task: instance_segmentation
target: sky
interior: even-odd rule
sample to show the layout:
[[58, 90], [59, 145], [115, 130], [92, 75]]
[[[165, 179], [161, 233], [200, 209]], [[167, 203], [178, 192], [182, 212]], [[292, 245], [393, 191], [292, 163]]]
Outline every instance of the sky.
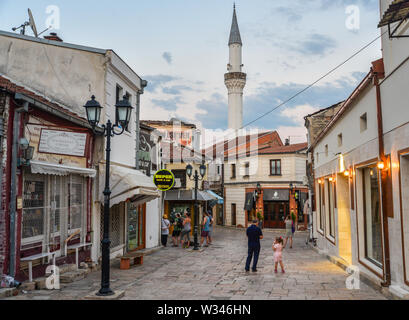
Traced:
[[[65, 42], [106, 49], [112, 49], [118, 54], [144, 79], [149, 83], [141, 100], [141, 120], [168, 120], [173, 117], [195, 124], [203, 130], [207, 145], [213, 135], [220, 136], [227, 128], [227, 90], [223, 82], [229, 55], [228, 42], [233, 10], [233, 0], [130, 0], [112, 1], [104, 0], [70, 1], [56, 0], [52, 2], [43, 0], [0, 0], [0, 29], [7, 31], [27, 20], [27, 8], [31, 8], [39, 32], [45, 29], [52, 13], [46, 11], [50, 4], [59, 8], [59, 28], [48, 31], [58, 33]], [[244, 125], [276, 106], [323, 75], [381, 34], [377, 26], [379, 18], [379, 0], [236, 0], [238, 21], [243, 45], [243, 71], [247, 73], [248, 80], [244, 93]], [[320, 109], [330, 106], [347, 98], [369, 70], [371, 62], [381, 57], [380, 39], [372, 45], [317, 85], [270, 114], [249, 126], [253, 130], [277, 130], [283, 140], [288, 137], [294, 143], [307, 141], [303, 117]]]

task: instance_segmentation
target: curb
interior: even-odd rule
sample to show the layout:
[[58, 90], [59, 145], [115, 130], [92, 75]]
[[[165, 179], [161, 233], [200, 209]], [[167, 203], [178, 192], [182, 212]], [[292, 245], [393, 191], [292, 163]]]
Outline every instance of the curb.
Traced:
[[[390, 300], [406, 300], [398, 296], [393, 293], [387, 288], [382, 287], [379, 283], [365, 274], [364, 273], [360, 273], [360, 280], [367, 285], [376, 291], [380, 293]], [[329, 261], [342, 269], [346, 272], [346, 271], [349, 266], [343, 259], [333, 256], [327, 254], [323, 252], [319, 249], [310, 245], [309, 245], [313, 250], [322, 256], [326, 257]]]

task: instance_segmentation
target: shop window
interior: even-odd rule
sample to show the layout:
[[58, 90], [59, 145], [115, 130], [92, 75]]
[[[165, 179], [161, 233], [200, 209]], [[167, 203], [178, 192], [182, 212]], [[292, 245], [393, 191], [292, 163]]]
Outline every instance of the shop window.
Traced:
[[143, 229], [144, 225], [143, 206], [139, 205], [136, 205], [132, 203], [128, 203], [128, 251], [140, 249], [144, 248], [144, 231]]
[[323, 183], [319, 183], [318, 185], [319, 199], [319, 212], [318, 217], [318, 223], [319, 230], [322, 234], [324, 230], [325, 208], [325, 200], [324, 185]]
[[42, 237], [44, 233], [45, 215], [45, 202], [46, 204], [45, 198], [46, 182], [44, 176], [28, 176], [24, 182], [23, 201], [22, 236], [23, 239], [33, 239], [37, 238]]
[[84, 201], [83, 197], [84, 191], [84, 186], [81, 178], [71, 177], [69, 184], [68, 207], [68, 230], [73, 231], [81, 228], [84, 209]]
[[326, 180], [328, 195], [327, 216], [326, 218], [328, 222], [328, 226], [327, 235], [333, 238], [335, 238], [335, 217], [334, 213], [335, 203], [334, 194], [335, 196], [335, 190], [334, 186], [335, 182], [333, 181]]
[[362, 211], [363, 218], [365, 257], [367, 259], [379, 267], [381, 267], [383, 258], [382, 245], [382, 231], [381, 210], [380, 195], [378, 171], [376, 165], [360, 169], [361, 183], [361, 196], [362, 204], [360, 207]]
[[280, 176], [281, 174], [281, 160], [270, 160], [270, 175], [275, 176]]

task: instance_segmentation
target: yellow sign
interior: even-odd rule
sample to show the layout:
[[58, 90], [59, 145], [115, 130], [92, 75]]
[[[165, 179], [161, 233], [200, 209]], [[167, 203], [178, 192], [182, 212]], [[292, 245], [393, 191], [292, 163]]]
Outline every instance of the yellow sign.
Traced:
[[160, 191], [166, 191], [170, 190], [174, 186], [175, 180], [174, 176], [172, 172], [164, 169], [159, 171], [155, 174], [153, 179], [155, 184]]

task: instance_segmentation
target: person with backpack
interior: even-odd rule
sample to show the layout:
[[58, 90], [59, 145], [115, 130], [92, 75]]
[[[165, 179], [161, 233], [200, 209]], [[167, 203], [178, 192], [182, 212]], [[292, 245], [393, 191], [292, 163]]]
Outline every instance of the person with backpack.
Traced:
[[211, 210], [209, 210], [208, 213], [208, 217], [210, 221], [209, 224], [209, 231], [207, 239], [207, 244], [211, 245], [212, 244], [212, 240], [213, 224], [213, 220], [215, 219], [213, 219]]
[[174, 224], [174, 229], [172, 235], [173, 243], [173, 247], [179, 247], [180, 235], [183, 228], [183, 220], [181, 217], [180, 213], [177, 213], [176, 216]]

